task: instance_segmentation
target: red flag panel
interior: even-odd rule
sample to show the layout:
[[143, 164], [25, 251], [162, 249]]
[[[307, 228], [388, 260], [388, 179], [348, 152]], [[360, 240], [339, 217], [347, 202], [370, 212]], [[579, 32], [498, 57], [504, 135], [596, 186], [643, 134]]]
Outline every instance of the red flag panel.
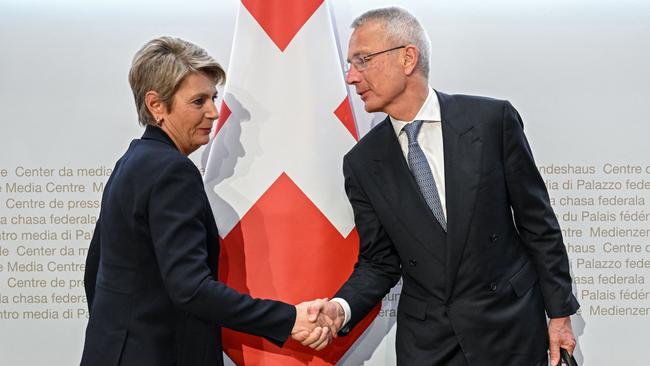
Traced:
[[349, 102], [349, 98], [346, 96], [341, 103], [337, 108], [334, 113], [356, 140], [358, 140], [358, 136], [352, 110]]
[[222, 103], [219, 116], [215, 130], [214, 135], [215, 136], [217, 135], [219, 131], [223, 126], [231, 114], [231, 111], [227, 104], [223, 100]]
[[[355, 229], [347, 237], [343, 237], [322, 213], [284, 172], [269, 188], [226, 237], [222, 240], [219, 279], [241, 292], [250, 293], [253, 297], [277, 299], [294, 304], [316, 298], [331, 296], [349, 276], [358, 254], [358, 235]], [[379, 305], [347, 337], [339, 337], [325, 350], [316, 352], [290, 339], [282, 349], [261, 338], [224, 329], [223, 349], [235, 363], [242, 365], [334, 365], [346, 352], [375, 318], [379, 310]]]
[[316, 10], [320, 7], [324, 0], [241, 0], [243, 5], [256, 20], [280, 50], [284, 51], [290, 42]]

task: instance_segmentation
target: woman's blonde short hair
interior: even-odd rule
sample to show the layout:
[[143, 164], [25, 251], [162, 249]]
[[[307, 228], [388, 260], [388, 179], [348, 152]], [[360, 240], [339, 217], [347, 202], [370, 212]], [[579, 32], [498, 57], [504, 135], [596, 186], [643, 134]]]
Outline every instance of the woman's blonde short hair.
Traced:
[[166, 107], [171, 108], [173, 98], [181, 83], [191, 73], [202, 73], [214, 79], [215, 84], [222, 84], [225, 80], [225, 73], [219, 64], [203, 49], [192, 43], [178, 38], [168, 37], [159, 37], [148, 42], [135, 54], [129, 74], [129, 80], [135, 101], [140, 125], [157, 125], [156, 121], [149, 111], [145, 103], [145, 95], [150, 91], [156, 91]]

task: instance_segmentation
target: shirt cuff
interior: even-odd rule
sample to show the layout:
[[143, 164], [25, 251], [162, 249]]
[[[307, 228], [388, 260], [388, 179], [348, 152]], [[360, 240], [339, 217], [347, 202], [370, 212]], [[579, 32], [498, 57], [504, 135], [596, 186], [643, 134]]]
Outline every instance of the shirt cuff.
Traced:
[[349, 321], [351, 317], [351, 309], [348, 303], [345, 299], [341, 298], [332, 298], [330, 301], [336, 302], [340, 304], [345, 314], [344, 321], [341, 326], [341, 328], [345, 327]]

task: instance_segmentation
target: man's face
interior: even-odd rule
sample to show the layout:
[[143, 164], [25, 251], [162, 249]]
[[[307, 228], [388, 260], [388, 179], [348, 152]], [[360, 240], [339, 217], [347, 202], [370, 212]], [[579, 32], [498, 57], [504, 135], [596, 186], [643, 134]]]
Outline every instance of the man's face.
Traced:
[[380, 54], [367, 59], [365, 65], [359, 68], [349, 62], [355, 58], [373, 53], [400, 46], [391, 42], [385, 34], [383, 25], [378, 22], [369, 22], [355, 29], [349, 41], [348, 54], [348, 61], [350, 68], [346, 76], [346, 83], [353, 85], [363, 101], [367, 112], [388, 112], [392, 104], [396, 103], [406, 86], [406, 76], [402, 67], [403, 59], [403, 49], [399, 49]]

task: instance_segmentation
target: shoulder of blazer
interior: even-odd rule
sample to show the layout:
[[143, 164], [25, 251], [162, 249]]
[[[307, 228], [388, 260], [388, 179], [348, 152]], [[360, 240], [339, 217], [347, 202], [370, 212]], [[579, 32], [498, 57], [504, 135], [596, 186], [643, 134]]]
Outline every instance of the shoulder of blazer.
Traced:
[[443, 125], [451, 120], [455, 121], [464, 120], [470, 121], [474, 123], [477, 122], [495, 119], [495, 118], [500, 120], [503, 115], [504, 107], [510, 103], [507, 100], [503, 100], [489, 97], [481, 96], [458, 94], [446, 94], [441, 92], [437, 92], [440, 104], [442, 120]]
[[391, 132], [394, 136], [394, 132], [389, 117], [386, 117], [384, 120], [374, 127], [361, 138], [346, 155], [346, 159], [356, 160], [360, 158], [364, 160], [373, 156], [385, 146], [391, 136]]
[[[169, 136], [160, 128], [148, 125], [146, 128], [140, 140], [134, 140], [137, 146], [134, 150], [135, 154], [142, 154], [153, 160], [152, 163], [157, 164], [182, 163], [194, 166], [194, 163], [186, 156], [179, 151]], [[149, 157], [148, 155], [153, 153], [157, 156]]]
[[484, 96], [471, 95], [461, 94], [447, 94], [442, 92], [436, 91], [439, 100], [442, 108], [446, 106], [450, 106], [456, 104], [467, 107], [493, 106], [501, 106], [508, 101], [500, 99]]
[[453, 95], [437, 92], [440, 104], [443, 132], [447, 125], [448, 131], [453, 131], [457, 134], [461, 134], [475, 127], [475, 133], [483, 136], [490, 131], [499, 131], [502, 129], [501, 124], [508, 113], [508, 109], [513, 109], [511, 105], [508, 101], [483, 96], [463, 95], [461, 94]]
[[151, 165], [156, 171], [152, 173], [152, 183], [157, 184], [162, 180], [184, 178], [197, 183], [196, 187], [203, 189], [203, 181], [200, 171], [191, 159], [177, 151], [163, 148], [156, 147], [155, 150], [151, 150], [146, 159], [155, 161]]
[[177, 175], [196, 181], [197, 185], [202, 187], [202, 177], [196, 165], [186, 156], [179, 152], [170, 140], [166, 141], [161, 138], [147, 138], [147, 132], [142, 138], [134, 140], [127, 151], [119, 161], [114, 173], [126, 179], [120, 179], [120, 182], [128, 182], [137, 181], [140, 187], [139, 192], [143, 193], [147, 191], [146, 187], [150, 187], [166, 177]]

